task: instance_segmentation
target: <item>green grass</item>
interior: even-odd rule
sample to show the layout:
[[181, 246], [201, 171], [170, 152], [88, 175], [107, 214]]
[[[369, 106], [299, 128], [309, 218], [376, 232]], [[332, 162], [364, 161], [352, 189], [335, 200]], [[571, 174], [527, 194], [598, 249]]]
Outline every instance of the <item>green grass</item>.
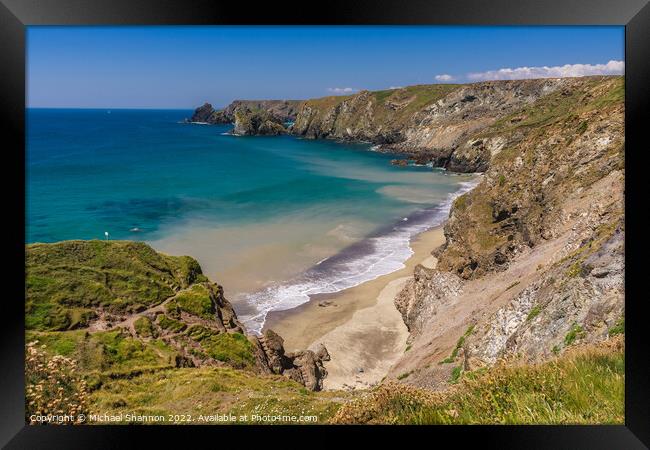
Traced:
[[[190, 415], [197, 419], [200, 414], [221, 414], [248, 415], [250, 420], [252, 414], [267, 415], [315, 415], [318, 419], [317, 423], [324, 423], [336, 412], [344, 400], [353, 395], [345, 392], [321, 392], [315, 393], [308, 391], [301, 385], [282, 376], [260, 376], [250, 372], [230, 369], [204, 367], [206, 368], [181, 368], [141, 374], [130, 379], [110, 379], [90, 394], [90, 406], [91, 414], [107, 413], [115, 415], [122, 413], [175, 415], [180, 414]], [[220, 424], [224, 422], [193, 422], [197, 424]]]
[[119, 313], [128, 313], [156, 305], [174, 294], [174, 288], [186, 287], [202, 275], [198, 262], [189, 257], [173, 257], [160, 254], [144, 243], [125, 241], [96, 241], [65, 241], [52, 244], [31, 244], [26, 246], [25, 317], [27, 329], [46, 331], [65, 330], [83, 327], [95, 316], [95, 309], [100, 308]]
[[167, 311], [171, 311], [177, 308], [181, 310], [199, 317], [210, 320], [215, 318], [215, 308], [211, 296], [210, 288], [205, 284], [195, 284], [189, 288], [178, 293], [173, 300], [166, 304]]
[[156, 319], [159, 326], [164, 329], [171, 331], [175, 333], [181, 332], [187, 328], [186, 324], [177, 320], [171, 318], [164, 314], [159, 314]]
[[449, 381], [449, 383], [454, 384], [456, 384], [459, 380], [463, 371], [461, 366], [457, 366], [453, 368]]
[[403, 373], [397, 376], [397, 379], [400, 380], [404, 379], [410, 376], [413, 372], [414, 371], [408, 371], [410, 372]]
[[394, 89], [386, 89], [388, 90], [374, 91], [373, 92], [373, 96], [374, 94], [377, 103], [380, 104], [384, 104], [385, 102], [395, 91]]
[[582, 271], [582, 268], [581, 261], [577, 261], [571, 265], [568, 269], [566, 273], [566, 275], [570, 278], [574, 278], [580, 275]]
[[532, 320], [539, 315], [542, 310], [541, 306], [539, 305], [535, 305], [531, 310], [528, 315], [526, 319], [526, 321], [530, 321]]
[[613, 327], [610, 328], [608, 332], [609, 336], [613, 336], [620, 335], [625, 333], [625, 321], [624, 317], [621, 317], [616, 323]]
[[365, 397], [351, 402], [340, 409], [333, 421], [337, 423], [451, 424], [622, 424], [624, 420], [624, 389], [625, 363], [622, 339], [598, 347], [578, 348], [552, 361], [540, 365], [500, 366], [484, 371], [472, 377], [464, 375], [454, 387], [444, 392], [434, 392], [398, 383], [382, 385]]
[[[604, 82], [600, 78], [587, 79], [583, 86], [572, 91], [567, 95], [561, 90], [540, 98], [530, 106], [500, 119], [491, 128], [495, 131], [499, 130], [529, 127], [539, 128], [560, 121], [567, 121], [580, 113], [602, 109], [617, 103], [622, 103], [624, 99], [624, 77], [615, 77]], [[604, 92], [594, 96], [591, 92], [606, 83], [611, 85]], [[525, 119], [513, 125], [512, 119], [517, 116], [524, 114]], [[581, 123], [575, 130], [580, 134], [584, 133], [587, 127]]]
[[439, 364], [443, 364], [452, 363], [456, 358], [459, 351], [462, 347], [467, 337], [472, 333], [474, 329], [474, 325], [470, 325], [464, 334], [458, 339], [457, 343], [450, 356], [441, 361]]
[[132, 338], [129, 334], [118, 330], [91, 333], [81, 330], [60, 332], [26, 332], [26, 342], [37, 340], [40, 345], [46, 345], [46, 352], [52, 356], [59, 355], [69, 357], [77, 361], [80, 372], [93, 384], [101, 384], [101, 380], [129, 376], [134, 373], [170, 367], [174, 365], [174, 359], [177, 352], [162, 341], [155, 339], [145, 342], [139, 339]]
[[135, 320], [134, 325], [135, 330], [138, 336], [145, 337], [156, 337], [157, 333], [153, 325], [151, 320], [146, 316], [142, 316]]
[[588, 128], [588, 124], [586, 121], [582, 121], [584, 122], [581, 122], [577, 129], [577, 131], [579, 134], [583, 134], [587, 129]]
[[467, 194], [463, 194], [454, 200], [453, 205], [453, 209], [463, 210], [466, 208], [468, 195]]
[[625, 88], [624, 77], [617, 77], [614, 82], [613, 88], [608, 90], [602, 95], [596, 98], [589, 106], [593, 109], [602, 109], [617, 103], [622, 103], [625, 98]]
[[583, 332], [582, 328], [579, 324], [575, 323], [574, 323], [571, 328], [569, 332], [565, 335], [564, 342], [565, 346], [569, 346], [573, 344], [576, 340], [577, 339], [582, 336]]
[[191, 339], [199, 343], [207, 355], [215, 359], [229, 364], [237, 368], [251, 368], [255, 365], [254, 349], [253, 344], [249, 341], [247, 337], [240, 333], [218, 333], [201, 325], [193, 325], [186, 332]]

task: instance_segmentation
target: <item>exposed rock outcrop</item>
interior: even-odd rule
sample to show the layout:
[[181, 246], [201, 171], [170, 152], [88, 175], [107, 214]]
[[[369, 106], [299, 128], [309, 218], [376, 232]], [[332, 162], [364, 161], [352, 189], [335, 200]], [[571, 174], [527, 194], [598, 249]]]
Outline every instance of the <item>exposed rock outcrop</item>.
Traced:
[[271, 330], [265, 330], [263, 336], [257, 338], [266, 361], [266, 364], [272, 373], [278, 374], [282, 374], [302, 384], [307, 388], [314, 391], [322, 390], [323, 384], [323, 379], [327, 376], [327, 372], [323, 365], [323, 361], [330, 361], [330, 355], [322, 344], [317, 352], [306, 350], [290, 353], [285, 353], [283, 345], [283, 339]]
[[235, 100], [222, 110], [215, 110], [210, 103], [206, 103], [196, 109], [189, 121], [196, 122], [214, 124], [226, 124], [235, 122], [235, 112], [239, 110], [266, 111], [281, 122], [290, 122], [295, 120], [298, 109], [302, 102], [297, 100]]
[[201, 106], [195, 109], [194, 113], [189, 120], [190, 122], [201, 123], [219, 124], [220, 123], [228, 123], [230, 122], [221, 112], [214, 109], [211, 104], [206, 102]]
[[462, 294], [462, 280], [454, 274], [426, 268], [419, 264], [415, 269], [413, 277], [407, 283], [395, 300], [395, 304], [409, 330], [412, 335], [419, 334], [427, 322], [436, 314], [440, 307]]
[[233, 134], [241, 136], [270, 135], [278, 135], [286, 133], [286, 129], [283, 125], [282, 120], [267, 111], [261, 110], [253, 110], [246, 108], [240, 108], [235, 111], [234, 116], [234, 125]]

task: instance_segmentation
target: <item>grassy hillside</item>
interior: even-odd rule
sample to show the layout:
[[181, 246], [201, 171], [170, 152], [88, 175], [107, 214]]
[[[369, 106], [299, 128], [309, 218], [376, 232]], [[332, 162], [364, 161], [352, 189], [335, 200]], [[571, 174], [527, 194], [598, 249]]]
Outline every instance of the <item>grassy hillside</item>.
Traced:
[[27, 245], [26, 319], [29, 325], [26, 335], [26, 370], [27, 418], [34, 413], [58, 413], [75, 404], [75, 411], [85, 414], [122, 413], [207, 414], [242, 413], [316, 415], [318, 420], [325, 420], [336, 410], [336, 402], [329, 402], [340, 394], [314, 395], [301, 384], [279, 375], [266, 375], [270, 370], [255, 338], [246, 335], [221, 287], [205, 279], [197, 262], [190, 257], [172, 257], [160, 254], [143, 243], [112, 241], [71, 241], [53, 244]]
[[173, 257], [160, 254], [144, 243], [125, 241], [94, 241], [66, 241], [53, 244], [33, 244], [26, 246], [26, 328], [32, 330], [63, 330], [84, 327], [96, 314], [98, 308], [115, 313], [131, 313], [157, 305], [180, 289], [205, 278], [198, 263], [191, 257]]
[[576, 348], [555, 360], [538, 365], [518, 365], [512, 361], [490, 369], [464, 373], [457, 371], [458, 384], [444, 392], [433, 392], [398, 383], [385, 384], [370, 393], [343, 406], [333, 419], [333, 423], [456, 424], [624, 424], [624, 376], [625, 364], [623, 338], [617, 337], [597, 347]]
[[[282, 376], [262, 376], [239, 370], [224, 368], [180, 368], [148, 373], [129, 379], [117, 379], [106, 382], [101, 389], [90, 393], [90, 412], [116, 414], [125, 413], [148, 414], [185, 414], [197, 419], [199, 415], [221, 414], [248, 415], [250, 420], [243, 422], [256, 423], [250, 415], [316, 416], [317, 420], [309, 423], [322, 423], [328, 421], [336, 411], [345, 397], [350, 395], [333, 392], [312, 392], [301, 385]], [[288, 423], [291, 421], [285, 418], [273, 423]], [[177, 422], [182, 423], [180, 417]]]
[[459, 89], [460, 85], [448, 84], [431, 84], [429, 85], [417, 85], [404, 87], [399, 89], [395, 89], [379, 91], [373, 91], [374, 103], [373, 112], [378, 125], [389, 123], [393, 126], [405, 126], [415, 113], [441, 99], [452, 91]]
[[[192, 415], [227, 414], [250, 415], [317, 416], [316, 423], [361, 424], [552, 424], [624, 423], [624, 340], [619, 334], [600, 346], [579, 346], [552, 361], [534, 366], [505, 362], [493, 368], [464, 372], [459, 367], [456, 384], [446, 391], [435, 392], [397, 383], [388, 383], [366, 392], [312, 392], [282, 376], [264, 375], [225, 367], [175, 368], [168, 364], [172, 352], [157, 340], [144, 344], [113, 332], [88, 335], [81, 330], [62, 333], [32, 333], [28, 338], [37, 340], [50, 357], [58, 353], [76, 361], [88, 391], [85, 398], [87, 414]], [[289, 423], [285, 417], [272, 423]], [[187, 423], [179, 416], [176, 423]]]

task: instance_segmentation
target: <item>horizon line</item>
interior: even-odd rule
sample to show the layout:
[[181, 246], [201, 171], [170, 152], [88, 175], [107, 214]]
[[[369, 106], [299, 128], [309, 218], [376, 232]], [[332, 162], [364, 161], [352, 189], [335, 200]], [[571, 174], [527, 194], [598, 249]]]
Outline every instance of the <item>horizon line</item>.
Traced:
[[[601, 77], [624, 77], [626, 73], [618, 74], [592, 74], [573, 76], [539, 77], [502, 79], [478, 80], [466, 82], [434, 83], [427, 83], [417, 84], [395, 87], [390, 87], [382, 89], [355, 89], [349, 93], [336, 95], [337, 94], [316, 97], [300, 98], [286, 98], [280, 99], [260, 98], [252, 99], [236, 98], [232, 100], [227, 104], [219, 107], [216, 109], [223, 109], [233, 102], [238, 101], [305, 101], [315, 99], [330, 97], [346, 97], [351, 96], [363, 91], [376, 92], [401, 89], [410, 87], [436, 85], [467, 85], [485, 83], [515, 81], [549, 79], [572, 78]], [[134, 107], [130, 106], [119, 106], [115, 107], [107, 106], [31, 106], [26, 105], [24, 109], [69, 109], [102, 110], [110, 109], [121, 110], [141, 110], [145, 109], [154, 110], [193, 110], [206, 103], [211, 103], [206, 100], [198, 106], [182, 107], [163, 107], [141, 106]]]

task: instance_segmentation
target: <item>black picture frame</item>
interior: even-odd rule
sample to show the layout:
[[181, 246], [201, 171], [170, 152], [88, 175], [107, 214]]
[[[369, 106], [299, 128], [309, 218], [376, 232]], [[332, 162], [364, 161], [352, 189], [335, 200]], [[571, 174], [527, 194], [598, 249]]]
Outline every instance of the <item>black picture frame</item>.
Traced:
[[[643, 233], [643, 219], [647, 216], [643, 156], [648, 139], [645, 135], [650, 105], [650, 7], [647, 0], [579, 0], [511, 1], [507, 0], [405, 1], [372, 0], [287, 3], [253, 3], [198, 0], [0, 0], [0, 52], [2, 56], [1, 101], [4, 148], [3, 157], [5, 169], [2, 176], [5, 211], [5, 285], [2, 306], [2, 353], [0, 367], [0, 443], [8, 448], [118, 448], [149, 443], [154, 439], [177, 445], [201, 445], [200, 441], [222, 444], [229, 440], [247, 443], [261, 431], [258, 427], [253, 434], [250, 427], [109, 427], [103, 426], [59, 427], [30, 427], [24, 423], [24, 307], [19, 299], [24, 297], [25, 218], [25, 27], [32, 25], [143, 25], [270, 24], [511, 25], [625, 25], [626, 153], [626, 350], [625, 425], [571, 426], [473, 426], [427, 427], [311, 427], [300, 429], [325, 443], [330, 431], [397, 437], [414, 443], [416, 439], [431, 439], [431, 443], [441, 443], [450, 438], [460, 443], [470, 438], [485, 448], [646, 448], [650, 443], [650, 412], [647, 317], [645, 313], [644, 277], [647, 240]], [[264, 429], [281, 435], [276, 442], [296, 445], [295, 428], [287, 426]]]

